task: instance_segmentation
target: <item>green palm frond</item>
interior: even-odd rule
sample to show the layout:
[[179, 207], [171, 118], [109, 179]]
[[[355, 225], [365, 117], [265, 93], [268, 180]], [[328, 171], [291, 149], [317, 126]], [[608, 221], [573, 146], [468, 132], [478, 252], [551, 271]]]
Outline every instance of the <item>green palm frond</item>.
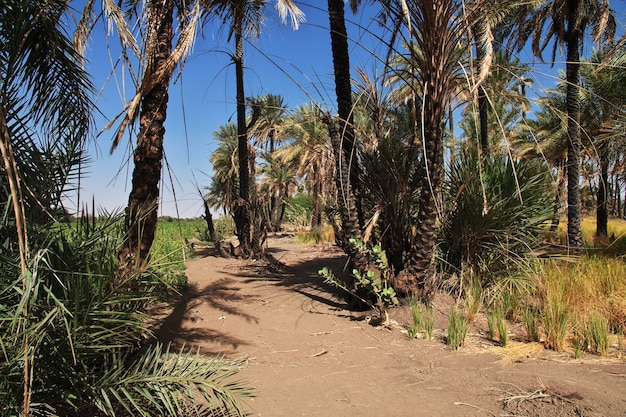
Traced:
[[179, 352], [173, 352], [169, 346], [165, 347], [156, 343], [139, 356], [135, 361], [119, 356], [114, 356], [103, 375], [93, 383], [93, 406], [104, 415], [152, 416], [156, 415], [177, 417], [182, 415], [195, 416], [247, 416], [243, 399], [252, 396], [252, 391], [241, 381], [233, 379], [238, 372], [239, 362], [217, 358], [207, 358], [189, 349], [181, 348]]

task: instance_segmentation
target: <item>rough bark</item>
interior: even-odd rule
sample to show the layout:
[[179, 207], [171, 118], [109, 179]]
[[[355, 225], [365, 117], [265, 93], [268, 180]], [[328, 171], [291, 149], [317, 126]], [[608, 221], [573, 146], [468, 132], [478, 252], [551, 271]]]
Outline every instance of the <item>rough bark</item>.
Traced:
[[233, 215], [236, 227], [236, 233], [240, 243], [240, 247], [246, 255], [250, 253], [251, 237], [251, 225], [250, 210], [251, 212], [250, 189], [249, 149], [246, 120], [246, 111], [244, 81], [243, 31], [243, 11], [236, 7], [233, 16], [235, 28], [234, 32], [236, 48], [235, 55], [233, 59], [235, 65], [236, 81], [236, 101], [237, 123], [238, 147], [239, 185], [239, 198], [235, 203]]
[[608, 236], [608, 190], [609, 166], [608, 155], [604, 145], [600, 145], [599, 149], [600, 169], [600, 173], [599, 184], [597, 194], [596, 222], [597, 224], [596, 237], [605, 238]]
[[[568, 137], [567, 158], [567, 176], [568, 182], [567, 186], [568, 206], [567, 215], [568, 219], [567, 234], [569, 250], [575, 253], [582, 251], [581, 214], [581, 205], [579, 183], [579, 172], [581, 143], [580, 132], [580, 96], [579, 92], [580, 78], [579, 74], [580, 70], [580, 51], [581, 31], [575, 26], [576, 16], [570, 16], [568, 20], [570, 26], [566, 36], [567, 61], [566, 66], [566, 96], [568, 121], [567, 126]], [[578, 0], [569, 0], [568, 5], [572, 15], [579, 9]]]
[[335, 81], [335, 90], [337, 99], [339, 122], [340, 122], [339, 131], [343, 140], [338, 143], [344, 153], [347, 163], [350, 183], [354, 197], [356, 213], [360, 229], [364, 227], [364, 219], [360, 181], [360, 167], [356, 155], [355, 136], [353, 126], [353, 110], [347, 30], [345, 25], [344, 6], [344, 0], [328, 0], [328, 7], [330, 26], [331, 43]]
[[[119, 258], [122, 279], [130, 273], [140, 270], [145, 267], [154, 238], [158, 215], [159, 182], [161, 178], [164, 136], [169, 84], [171, 73], [165, 76], [162, 82], [158, 83], [143, 96], [140, 114], [140, 127], [134, 154], [134, 168], [132, 176], [132, 186], [125, 215], [125, 222], [127, 230], [127, 239], [120, 251]], [[165, 0], [161, 2], [151, 2], [149, 13], [150, 23], [156, 32], [157, 45], [155, 55], [149, 59], [146, 77], [152, 76], [163, 67], [171, 52], [172, 44], [173, 4], [172, 0]]]

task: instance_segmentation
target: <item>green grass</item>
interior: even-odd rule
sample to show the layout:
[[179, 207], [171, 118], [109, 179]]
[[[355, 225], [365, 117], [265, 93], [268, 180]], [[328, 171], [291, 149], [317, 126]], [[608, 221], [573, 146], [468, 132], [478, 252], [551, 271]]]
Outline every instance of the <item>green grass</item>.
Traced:
[[335, 241], [334, 231], [330, 225], [326, 225], [321, 227], [316, 228], [310, 231], [302, 231], [297, 233], [295, 240], [297, 243], [312, 244], [331, 243]]
[[184, 273], [185, 267], [185, 262], [193, 256], [193, 249], [190, 240], [202, 235], [206, 229], [206, 223], [201, 219], [185, 219], [179, 220], [168, 218], [161, 218], [158, 223], [154, 241], [151, 251], [151, 269], [166, 286], [177, 292], [183, 291], [187, 286], [187, 280]]

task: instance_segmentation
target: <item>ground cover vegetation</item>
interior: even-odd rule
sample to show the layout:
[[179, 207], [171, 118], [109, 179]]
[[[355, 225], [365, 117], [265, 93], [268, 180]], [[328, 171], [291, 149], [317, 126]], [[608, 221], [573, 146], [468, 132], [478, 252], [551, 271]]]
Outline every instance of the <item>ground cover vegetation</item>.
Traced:
[[[528, 341], [542, 341], [548, 349], [622, 356], [626, 319], [626, 215], [624, 166], [626, 53], [624, 38], [614, 40], [616, 21], [607, 2], [556, 0], [531, 3], [445, 0], [350, 1], [351, 12], [371, 6], [381, 27], [376, 35], [387, 51], [376, 76], [350, 66], [344, 1], [327, 1], [337, 103], [305, 103], [291, 111], [279, 94], [246, 97], [244, 79], [244, 44], [261, 35], [267, 2], [238, 0], [183, 2], [167, 1], [122, 4], [88, 2], [79, 9], [59, 0], [8, 0], [0, 12], [0, 183], [3, 193], [0, 223], [0, 415], [246, 415], [243, 400], [253, 392], [236, 378], [237, 363], [220, 358], [207, 358], [186, 347], [176, 351], [151, 340], [146, 311], [166, 291], [185, 291], [184, 262], [192, 253], [192, 239], [210, 240], [223, 256], [255, 257], [275, 263], [263, 245], [267, 233], [284, 231], [288, 222], [304, 241], [337, 243], [349, 257], [348, 275], [323, 270], [324, 278], [353, 296], [358, 306], [375, 306], [386, 326], [390, 309], [408, 299], [412, 313], [407, 335], [432, 337], [434, 317], [429, 303], [439, 290], [452, 294], [456, 301], [450, 308], [447, 342], [454, 349], [462, 348], [469, 328], [481, 310], [487, 315], [490, 337], [506, 347], [509, 324], [523, 324]], [[224, 25], [229, 36], [216, 42], [234, 43], [237, 123], [226, 123], [212, 135], [218, 146], [210, 158], [213, 174], [210, 185], [198, 188], [206, 208], [203, 221], [157, 220], [169, 84], [177, 71], [182, 71], [202, 24]], [[86, 162], [85, 143], [92, 134], [94, 88], [82, 66], [82, 52], [98, 19], [115, 28], [136, 94], [110, 126], [115, 129], [113, 149], [128, 135], [133, 145], [133, 178], [127, 210], [118, 214], [93, 209], [67, 214], [63, 196], [77, 188]], [[533, 68], [517, 59], [512, 51], [530, 45], [536, 57], [552, 44], [552, 63], [563, 45], [567, 63], [561, 84], [529, 97]], [[297, 29], [305, 17], [291, 0], [277, 0], [279, 15]], [[594, 43], [594, 55], [580, 58], [583, 43]], [[228, 247], [222, 245], [234, 232], [237, 240]]]

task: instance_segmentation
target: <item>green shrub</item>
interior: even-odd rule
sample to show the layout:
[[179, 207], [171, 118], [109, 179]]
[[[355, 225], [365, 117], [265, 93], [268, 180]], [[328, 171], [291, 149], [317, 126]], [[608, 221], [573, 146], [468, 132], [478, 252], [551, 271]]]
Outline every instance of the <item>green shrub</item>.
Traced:
[[452, 347], [453, 350], [457, 350], [464, 345], [468, 330], [468, 325], [466, 316], [460, 312], [457, 308], [453, 306], [450, 311], [449, 317], [448, 328], [448, 333], [447, 344]]
[[484, 288], [504, 276], [511, 276], [517, 268], [520, 258], [538, 246], [542, 239], [544, 223], [551, 217], [551, 189], [546, 165], [535, 161], [511, 161], [508, 157], [499, 155], [481, 158], [469, 151], [455, 160], [445, 183], [446, 200], [450, 206], [449, 213], [443, 220], [439, 235], [440, 247], [446, 268], [453, 267], [455, 272], [460, 271], [462, 276], [480, 277]]

